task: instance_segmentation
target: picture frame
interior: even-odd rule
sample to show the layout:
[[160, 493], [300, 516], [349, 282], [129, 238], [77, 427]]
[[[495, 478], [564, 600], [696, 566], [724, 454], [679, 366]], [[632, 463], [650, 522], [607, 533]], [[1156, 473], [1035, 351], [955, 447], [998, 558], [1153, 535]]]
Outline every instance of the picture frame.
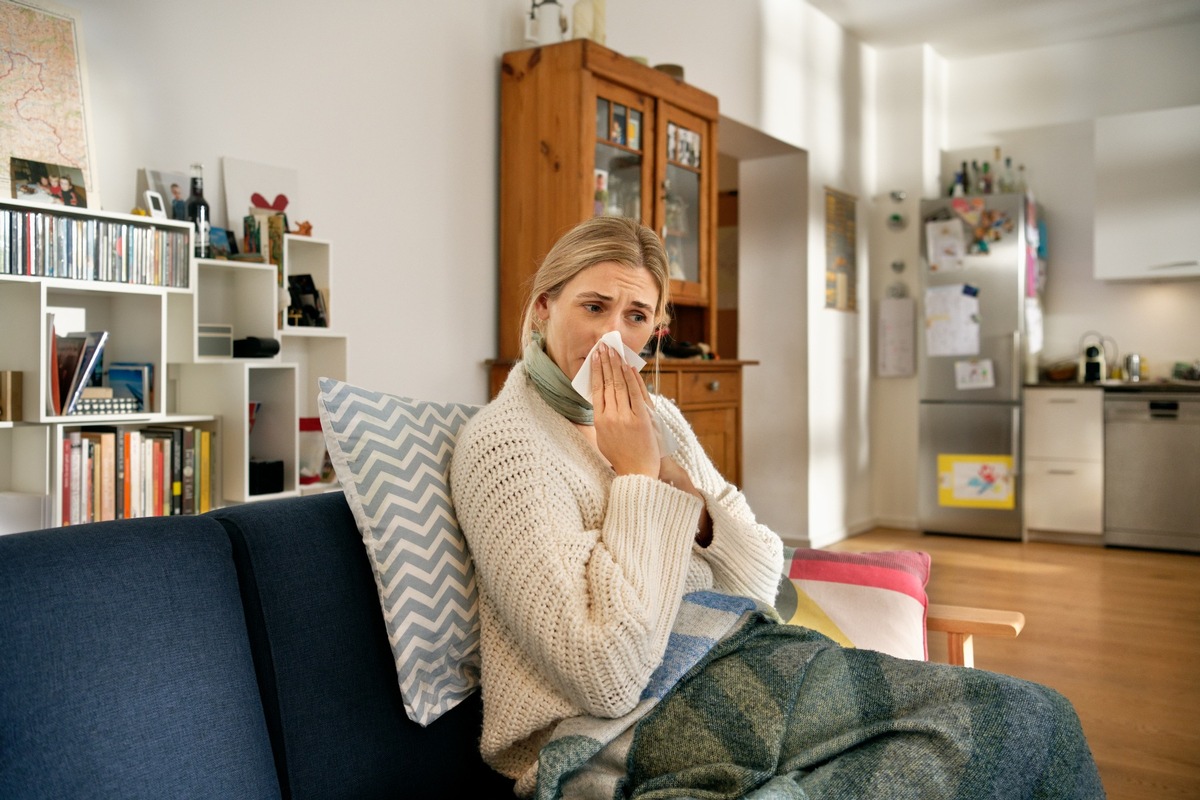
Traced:
[[85, 209], [88, 205], [88, 191], [85, 184], [86, 178], [80, 168], [13, 157], [9, 160], [9, 172], [12, 198], [50, 205], [63, 205]]
[[187, 173], [149, 168], [141, 168], [138, 174], [138, 191], [143, 198], [148, 190], [158, 193], [164, 202], [166, 218], [187, 221], [186, 203], [190, 190], [190, 178]]
[[12, 159], [58, 165], [79, 171], [80, 180], [71, 182], [86, 189], [88, 206], [101, 208], [98, 171], [95, 167], [94, 131], [90, 116], [87, 64], [78, 12], [40, 0], [0, 0], [0, 29], [5, 29], [11, 41], [20, 44], [26, 57], [39, 65], [39, 70], [5, 76], [0, 91], [0, 98], [37, 97], [36, 105], [31, 101], [26, 113], [6, 114], [5, 151], [0, 152], [0, 196], [15, 197], [12, 176]]

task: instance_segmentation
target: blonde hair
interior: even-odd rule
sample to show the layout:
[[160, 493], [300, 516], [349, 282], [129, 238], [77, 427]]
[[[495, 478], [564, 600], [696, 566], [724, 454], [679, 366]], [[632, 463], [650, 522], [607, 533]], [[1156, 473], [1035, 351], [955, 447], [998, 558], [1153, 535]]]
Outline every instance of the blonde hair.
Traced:
[[667, 257], [662, 243], [653, 230], [633, 219], [601, 216], [588, 219], [572, 228], [555, 243], [532, 278], [522, 317], [521, 346], [523, 351], [530, 343], [535, 326], [535, 307], [539, 297], [557, 298], [567, 283], [583, 270], [600, 263], [613, 262], [632, 268], [644, 268], [649, 271], [658, 289], [659, 296], [653, 322], [659, 326], [668, 324], [669, 276]]

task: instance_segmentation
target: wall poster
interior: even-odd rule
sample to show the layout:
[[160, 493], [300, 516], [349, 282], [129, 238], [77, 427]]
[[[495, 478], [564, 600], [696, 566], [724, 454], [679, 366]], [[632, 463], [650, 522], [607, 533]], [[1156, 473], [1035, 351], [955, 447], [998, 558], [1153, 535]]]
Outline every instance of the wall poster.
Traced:
[[825, 193], [826, 284], [825, 308], [851, 312], [856, 311], [856, 197], [826, 186]]
[[938, 505], [945, 507], [961, 507], [1003, 509], [1013, 509], [1015, 505], [1013, 466], [1012, 455], [938, 454], [937, 459], [938, 483]]
[[36, 176], [29, 174], [12, 175], [14, 159], [18, 165], [48, 165], [75, 181], [73, 170], [77, 170], [87, 197], [86, 207], [100, 208], [96, 171], [92, 163], [92, 133], [86, 107], [86, 69], [78, 20], [66, 10], [55, 11], [32, 2], [0, 0], [0, 109], [0, 197], [22, 197], [36, 187]]

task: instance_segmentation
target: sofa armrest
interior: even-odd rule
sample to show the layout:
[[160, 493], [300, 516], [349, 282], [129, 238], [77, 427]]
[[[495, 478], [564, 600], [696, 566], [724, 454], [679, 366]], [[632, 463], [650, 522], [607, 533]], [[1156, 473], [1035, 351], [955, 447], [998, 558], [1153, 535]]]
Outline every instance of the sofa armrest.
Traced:
[[974, 666], [973, 653], [973, 635], [1014, 638], [1019, 635], [1025, 624], [1025, 616], [1019, 612], [946, 605], [930, 603], [927, 610], [927, 630], [947, 633], [948, 659], [950, 664], [970, 667]]

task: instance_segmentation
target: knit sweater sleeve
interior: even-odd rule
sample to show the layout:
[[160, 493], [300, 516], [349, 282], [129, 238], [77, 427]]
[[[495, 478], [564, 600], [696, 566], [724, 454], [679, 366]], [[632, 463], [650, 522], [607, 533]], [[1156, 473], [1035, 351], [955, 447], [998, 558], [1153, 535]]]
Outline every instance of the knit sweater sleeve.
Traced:
[[697, 547], [696, 552], [709, 563], [713, 571], [714, 588], [732, 594], [751, 597], [768, 605], [775, 601], [783, 564], [783, 543], [775, 532], [758, 522], [743, 493], [721, 475], [703, 449], [692, 429], [676, 406], [665, 398], [656, 398], [656, 410], [680, 443], [680, 448], [673, 456], [687, 472], [705, 499], [705, 504], [712, 520], [713, 535], [710, 544], [703, 548]]
[[480, 587], [509, 637], [556, 689], [589, 714], [604, 717], [620, 716], [632, 708], [662, 657], [680, 603], [701, 503], [698, 499], [646, 476], [607, 477], [608, 485], [593, 479], [596, 467], [545, 432], [564, 420], [528, 420], [488, 407], [467, 425], [457, 441], [451, 472], [451, 488], [457, 514], [473, 558]]

